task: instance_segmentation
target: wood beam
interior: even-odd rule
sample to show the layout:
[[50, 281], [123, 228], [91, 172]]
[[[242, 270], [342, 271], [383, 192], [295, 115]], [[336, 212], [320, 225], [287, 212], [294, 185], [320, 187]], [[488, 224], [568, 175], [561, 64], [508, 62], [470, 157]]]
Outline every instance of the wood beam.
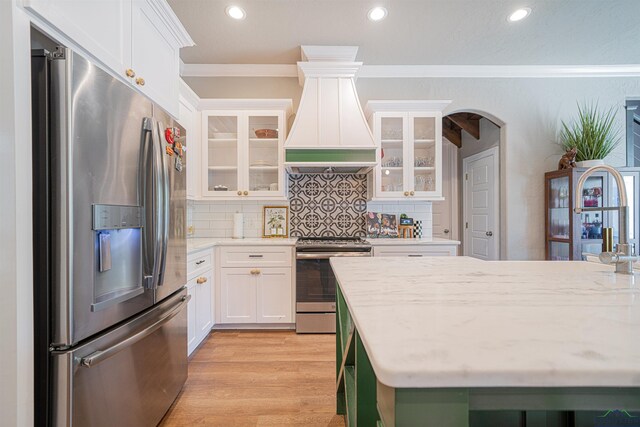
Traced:
[[468, 113], [455, 113], [446, 117], [477, 140], [481, 139], [480, 138], [480, 133], [479, 120], [475, 120], [469, 119]]
[[461, 128], [457, 126], [449, 120], [449, 117], [444, 117], [443, 120], [443, 127], [442, 125], [443, 136], [460, 149], [462, 144], [461, 132]]

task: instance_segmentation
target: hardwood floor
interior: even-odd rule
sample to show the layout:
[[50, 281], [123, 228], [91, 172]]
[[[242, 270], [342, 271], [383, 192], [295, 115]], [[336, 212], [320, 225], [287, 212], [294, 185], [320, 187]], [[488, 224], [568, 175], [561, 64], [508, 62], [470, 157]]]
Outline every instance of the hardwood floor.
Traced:
[[291, 331], [217, 331], [212, 333], [190, 361], [188, 379], [180, 395], [160, 425], [164, 427], [183, 426], [344, 426], [344, 418], [335, 414], [335, 335], [299, 335]]

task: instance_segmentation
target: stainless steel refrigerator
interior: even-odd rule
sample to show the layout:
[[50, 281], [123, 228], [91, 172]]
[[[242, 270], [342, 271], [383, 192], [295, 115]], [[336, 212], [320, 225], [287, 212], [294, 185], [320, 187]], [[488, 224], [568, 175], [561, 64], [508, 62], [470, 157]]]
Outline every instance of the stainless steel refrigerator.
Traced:
[[186, 282], [186, 165], [183, 146], [186, 131], [159, 107], [75, 52], [61, 48], [54, 52], [36, 51], [32, 52], [34, 246], [35, 408], [36, 425], [59, 426], [154, 426], [158, 424], [180, 391], [187, 377]]

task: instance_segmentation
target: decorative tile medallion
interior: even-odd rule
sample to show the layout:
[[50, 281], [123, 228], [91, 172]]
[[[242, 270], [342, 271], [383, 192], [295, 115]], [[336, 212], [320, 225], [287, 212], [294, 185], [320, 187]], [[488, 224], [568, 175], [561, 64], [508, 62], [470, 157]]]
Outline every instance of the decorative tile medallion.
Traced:
[[367, 209], [366, 192], [366, 175], [338, 174], [301, 174], [289, 176], [290, 214], [291, 237], [366, 237], [364, 215]]

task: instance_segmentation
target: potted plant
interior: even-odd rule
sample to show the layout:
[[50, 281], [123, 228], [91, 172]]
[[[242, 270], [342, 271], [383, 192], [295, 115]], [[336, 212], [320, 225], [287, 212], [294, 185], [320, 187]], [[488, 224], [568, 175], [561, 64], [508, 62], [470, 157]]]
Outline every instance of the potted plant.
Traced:
[[566, 151], [575, 148], [577, 152], [575, 160], [578, 167], [590, 167], [595, 165], [604, 164], [604, 158], [611, 153], [620, 142], [620, 130], [614, 127], [615, 115], [614, 107], [604, 112], [599, 110], [597, 104], [578, 104], [578, 119], [569, 125], [562, 120], [562, 128], [560, 134], [561, 144]]

